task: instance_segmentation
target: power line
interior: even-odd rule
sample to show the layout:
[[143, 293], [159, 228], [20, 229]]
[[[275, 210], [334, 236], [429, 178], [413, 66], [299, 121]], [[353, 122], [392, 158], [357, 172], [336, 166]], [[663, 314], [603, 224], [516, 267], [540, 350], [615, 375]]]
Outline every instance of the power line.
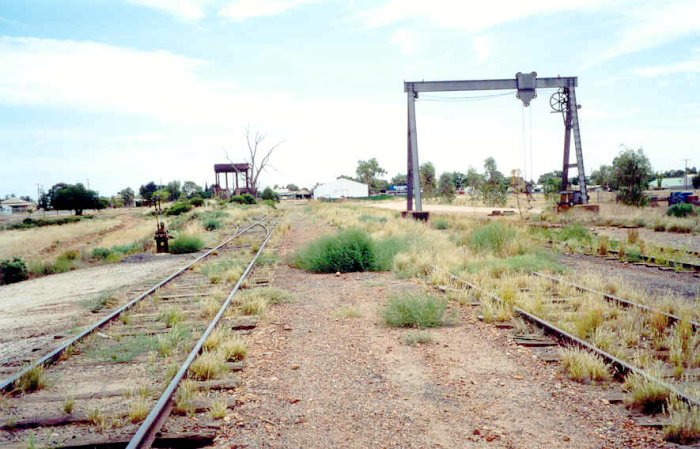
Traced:
[[476, 101], [483, 100], [515, 94], [517, 91], [513, 90], [508, 92], [496, 94], [473, 96], [448, 97], [438, 96], [422, 95], [417, 100], [430, 101], [444, 102], [457, 101]]

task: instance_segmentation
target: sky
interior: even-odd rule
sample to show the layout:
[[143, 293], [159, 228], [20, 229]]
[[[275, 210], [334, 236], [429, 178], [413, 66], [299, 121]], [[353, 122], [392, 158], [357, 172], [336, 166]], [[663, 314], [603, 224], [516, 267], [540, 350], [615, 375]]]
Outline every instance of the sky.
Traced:
[[[577, 96], [585, 167], [587, 172], [612, 161], [622, 147], [643, 148], [656, 171], [700, 165], [700, 0], [567, 0], [492, 0], [488, 2], [393, 0], [0, 0], [0, 193], [35, 196], [39, 186], [47, 189], [57, 182], [84, 182], [104, 196], [152, 181], [191, 180], [201, 185], [214, 183], [213, 164], [244, 161], [248, 156], [244, 129], [266, 134], [262, 149], [280, 143], [260, 181], [262, 185], [294, 183], [306, 187], [354, 173], [358, 161], [375, 157], [390, 176], [406, 172], [406, 96], [403, 81], [514, 78], [516, 73], [536, 71], [540, 77], [578, 76]], [[461, 92], [421, 94], [416, 104], [419, 159], [432, 162], [438, 171], [483, 170], [483, 160], [492, 155], [504, 174], [518, 168], [528, 179], [562, 167], [563, 123], [560, 115], [549, 112], [550, 90], [540, 90], [528, 109], [510, 92]]]

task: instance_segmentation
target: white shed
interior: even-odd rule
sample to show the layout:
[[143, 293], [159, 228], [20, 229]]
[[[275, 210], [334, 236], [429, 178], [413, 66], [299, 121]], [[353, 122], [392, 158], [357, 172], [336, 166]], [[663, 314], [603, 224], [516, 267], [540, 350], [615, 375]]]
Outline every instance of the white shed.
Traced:
[[367, 184], [362, 183], [342, 178], [330, 182], [319, 185], [314, 190], [313, 194], [315, 199], [324, 198], [330, 199], [349, 198], [365, 198], [369, 196], [369, 188]]

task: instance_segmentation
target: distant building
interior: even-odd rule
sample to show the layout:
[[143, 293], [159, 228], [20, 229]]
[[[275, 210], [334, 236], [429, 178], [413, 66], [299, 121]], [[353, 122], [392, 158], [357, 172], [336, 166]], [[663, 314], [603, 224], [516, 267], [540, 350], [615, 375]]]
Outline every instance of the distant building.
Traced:
[[322, 198], [329, 199], [352, 198], [365, 198], [369, 196], [369, 186], [366, 184], [342, 178], [317, 186], [314, 190], [313, 193], [314, 198], [318, 199]]
[[35, 207], [34, 203], [23, 200], [15, 197], [12, 197], [0, 202], [0, 205], [4, 213], [6, 214], [8, 210], [12, 213], [18, 213], [25, 212]]
[[312, 192], [305, 188], [302, 188], [302, 189], [298, 191], [293, 193], [295, 199], [311, 199], [313, 195]]
[[689, 174], [685, 180], [684, 177], [664, 178], [661, 181], [661, 187], [658, 186], [658, 182], [656, 179], [649, 183], [648, 188], [650, 190], [664, 189], [675, 190], [681, 190], [686, 189], [692, 189], [692, 178], [697, 175], [693, 174]]
[[283, 188], [277, 188], [273, 189], [274, 193], [282, 200], [286, 200], [295, 198], [294, 197], [294, 192], [290, 191], [289, 189]]

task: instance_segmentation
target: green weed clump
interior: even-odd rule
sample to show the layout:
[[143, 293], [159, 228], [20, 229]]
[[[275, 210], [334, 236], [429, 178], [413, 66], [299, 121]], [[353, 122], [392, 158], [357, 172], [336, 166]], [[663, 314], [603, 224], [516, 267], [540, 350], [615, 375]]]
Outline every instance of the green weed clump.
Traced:
[[691, 215], [695, 215], [696, 213], [692, 205], [688, 203], [682, 203], [680, 204], [675, 204], [669, 207], [667, 211], [666, 210], [666, 215], [676, 217], [686, 217]]
[[176, 216], [188, 212], [192, 209], [192, 205], [188, 202], [181, 202], [179, 201], [175, 203], [165, 211], [165, 214], [169, 216]]
[[307, 271], [322, 273], [347, 272], [376, 271], [390, 268], [379, 264], [377, 246], [367, 232], [357, 229], [349, 229], [337, 233], [333, 235], [321, 237], [300, 250], [293, 256], [292, 265]]
[[492, 222], [474, 230], [469, 237], [469, 245], [474, 249], [478, 251], [488, 251], [496, 253], [502, 252], [508, 243], [514, 239], [516, 235], [516, 231], [511, 227], [499, 222]]
[[449, 228], [449, 224], [447, 219], [443, 217], [439, 217], [432, 221], [432, 227], [437, 230], [445, 230]]
[[108, 262], [117, 262], [127, 255], [136, 253], [144, 250], [144, 242], [139, 241], [123, 245], [116, 245], [109, 248], [97, 247], [93, 249], [91, 255], [93, 259], [102, 260]]
[[592, 241], [593, 237], [590, 231], [584, 226], [580, 224], [576, 223], [567, 225], [560, 230], [556, 235], [557, 239], [565, 242], [588, 243]]
[[404, 294], [404, 295], [392, 297], [383, 311], [383, 317], [386, 324], [392, 327], [412, 327], [423, 328], [438, 327], [444, 324], [443, 319], [446, 307], [446, 301], [430, 296], [414, 294]]
[[239, 195], [233, 195], [229, 200], [229, 202], [233, 203], [242, 204], [246, 204], [250, 205], [252, 204], [256, 204], [256, 202], [255, 198], [251, 195], [246, 193], [247, 194]]
[[175, 238], [169, 245], [169, 252], [173, 254], [183, 254], [196, 252], [202, 249], [204, 245], [203, 241], [200, 237], [195, 235], [182, 234]]
[[551, 256], [545, 253], [536, 253], [534, 254], [526, 254], [490, 261], [486, 263], [470, 263], [467, 267], [470, 272], [477, 272], [483, 269], [488, 269], [491, 274], [495, 277], [499, 277], [503, 274], [508, 272], [513, 273], [532, 273], [538, 271], [548, 271], [554, 273], [560, 273], [564, 271], [562, 265]]
[[15, 257], [12, 259], [0, 260], [0, 285], [10, 284], [26, 280], [29, 276], [26, 264], [20, 257]]

